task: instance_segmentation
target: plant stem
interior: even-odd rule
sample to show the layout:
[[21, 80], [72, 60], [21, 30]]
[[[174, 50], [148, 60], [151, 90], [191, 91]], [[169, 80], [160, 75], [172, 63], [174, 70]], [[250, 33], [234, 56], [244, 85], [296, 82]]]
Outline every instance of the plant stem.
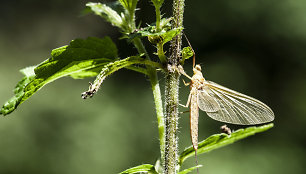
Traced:
[[157, 118], [159, 134], [160, 145], [161, 157], [161, 164], [164, 164], [165, 146], [165, 126], [163, 110], [163, 106], [161, 97], [161, 93], [159, 83], [157, 78], [157, 74], [155, 69], [152, 70], [154, 71], [148, 71], [149, 76], [153, 92], [154, 99], [155, 103]]
[[155, 6], [156, 8], [155, 7], [156, 17], [156, 31], [159, 32], [161, 30], [160, 25], [161, 17], [160, 10], [160, 6]]
[[161, 43], [157, 43], [157, 54], [162, 64], [165, 64], [167, 60], [166, 61], [166, 57], [163, 49], [163, 44]]
[[[178, 139], [177, 135], [178, 131], [178, 119], [179, 89], [179, 80], [180, 74], [176, 70], [179, 63], [181, 47], [181, 34], [179, 34], [171, 41], [170, 50], [170, 57], [168, 61], [166, 76], [165, 87], [165, 108], [166, 112], [165, 117], [166, 138], [165, 159], [165, 165], [164, 174], [176, 174], [179, 168], [178, 163]], [[183, 27], [184, 0], [173, 0], [173, 17], [174, 19], [172, 24], [172, 28]]]
[[[161, 23], [161, 14], [160, 9], [161, 5], [159, 4], [155, 4], [156, 20], [156, 32], [160, 32], [161, 30], [160, 21]], [[162, 64], [165, 64], [166, 62], [166, 58], [163, 48], [163, 43], [159, 42], [158, 44], [157, 42], [157, 54]]]
[[178, 103], [179, 81], [179, 76], [180, 76], [175, 70], [173, 71], [171, 70], [171, 66], [169, 66], [168, 71], [166, 75], [165, 88], [165, 108], [166, 112], [165, 116], [166, 136], [165, 162], [165, 174], [175, 174], [176, 172], [178, 161], [178, 139], [177, 135], [178, 131]]
[[[173, 0], [173, 19], [172, 28], [176, 28], [183, 27], [183, 19], [184, 7], [185, 3], [183, 2], [186, 0]], [[181, 49], [182, 37], [182, 33], [179, 33], [177, 36], [172, 39], [170, 47], [170, 52], [171, 54], [170, 59], [169, 59], [172, 64], [176, 64], [176, 66], [179, 62], [180, 53]]]
[[[150, 66], [146, 66], [151, 85], [152, 87], [154, 100], [155, 104], [157, 119], [158, 123], [159, 137], [160, 142], [161, 160], [161, 164], [165, 163], [164, 162], [165, 150], [165, 131], [163, 109], [162, 101], [161, 96], [160, 88], [158, 79], [156, 69]], [[144, 53], [147, 59], [150, 60], [150, 58], [142, 42], [139, 38], [135, 38], [133, 42], [139, 53]]]

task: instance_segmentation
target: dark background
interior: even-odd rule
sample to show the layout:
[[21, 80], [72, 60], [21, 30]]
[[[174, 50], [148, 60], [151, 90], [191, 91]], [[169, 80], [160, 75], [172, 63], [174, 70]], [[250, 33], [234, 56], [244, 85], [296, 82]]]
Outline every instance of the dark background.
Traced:
[[[202, 64], [204, 76], [208, 79], [259, 99], [270, 106], [275, 113], [275, 127], [269, 131], [249, 138], [234, 144], [200, 156], [201, 173], [264, 174], [285, 174], [290, 173], [301, 174], [306, 172], [305, 162], [306, 82], [306, 0], [238, 0], [234, 1], [222, 0], [216, 1], [194, 0], [186, 2], [184, 25], [184, 30], [197, 54], [197, 63]], [[0, 118], [0, 174], [35, 173], [53, 174], [118, 173], [130, 167], [146, 163], [154, 163], [159, 156], [159, 145], [154, 105], [149, 82], [143, 75], [126, 70], [120, 70], [105, 81], [97, 95], [91, 99], [83, 100], [79, 95], [88, 88], [88, 82], [95, 79], [74, 80], [70, 78], [63, 78], [46, 86], [11, 114]], [[13, 0], [1, 2], [0, 13], [0, 103], [3, 103], [13, 95], [12, 91], [15, 85], [23, 76], [18, 71], [24, 67], [37, 64], [48, 58], [52, 49], [65, 45], [75, 38], [85, 38], [89, 36], [103, 37], [109, 35], [118, 45], [120, 57], [132, 55], [137, 51], [124, 40], [119, 40], [120, 34], [117, 29], [96, 16], [90, 15], [81, 17], [80, 12], [88, 1], [76, 0], [51, 0], [47, 1], [31, 0]], [[200, 141], [217, 132], [222, 124], [207, 117], [203, 111], [200, 115]], [[138, 5], [137, 20], [142, 22], [142, 26], [154, 22], [154, 9], [149, 1], [141, 0]], [[179, 146], [181, 151], [191, 144], [189, 134], [188, 114], [182, 114], [180, 120]], [[189, 88], [181, 85], [180, 103], [186, 104]], [[165, 1], [166, 5], [162, 10], [166, 17], [171, 15], [171, 1]], [[183, 167], [193, 166], [195, 162], [191, 157]], [[185, 66], [187, 73], [191, 75], [191, 60]], [[240, 126], [228, 125], [236, 130]], [[161, 81], [163, 85], [163, 78], [161, 73]], [[154, 46], [147, 47], [153, 50]]]

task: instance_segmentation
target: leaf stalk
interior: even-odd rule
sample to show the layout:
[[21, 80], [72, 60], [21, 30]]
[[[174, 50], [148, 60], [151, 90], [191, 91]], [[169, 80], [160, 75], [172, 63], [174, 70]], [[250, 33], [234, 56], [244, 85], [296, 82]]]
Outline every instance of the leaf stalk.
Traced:
[[[155, 104], [157, 118], [158, 124], [159, 136], [160, 144], [161, 160], [161, 164], [163, 164], [163, 162], [165, 151], [165, 131], [164, 121], [163, 106], [162, 101], [160, 88], [156, 70], [154, 67], [150, 66], [145, 66], [147, 67], [148, 77], [149, 77], [153, 93], [153, 96]], [[145, 54], [147, 60], [150, 60], [150, 58], [140, 38], [135, 38], [133, 41], [134, 44], [140, 54]]]

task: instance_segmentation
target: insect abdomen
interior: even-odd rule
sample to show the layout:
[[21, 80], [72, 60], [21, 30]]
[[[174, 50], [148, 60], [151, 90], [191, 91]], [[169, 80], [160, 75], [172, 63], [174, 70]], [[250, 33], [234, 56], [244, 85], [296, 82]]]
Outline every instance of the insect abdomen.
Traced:
[[195, 90], [191, 90], [190, 107], [190, 128], [191, 138], [193, 146], [193, 147], [196, 151], [198, 147], [198, 118], [199, 112], [197, 100], [197, 93], [196, 88]]

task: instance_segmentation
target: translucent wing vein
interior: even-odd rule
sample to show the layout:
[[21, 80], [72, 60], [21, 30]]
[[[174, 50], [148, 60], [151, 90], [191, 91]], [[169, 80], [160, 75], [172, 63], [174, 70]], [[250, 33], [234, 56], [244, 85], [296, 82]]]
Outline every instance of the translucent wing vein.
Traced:
[[[207, 115], [214, 119], [219, 121], [228, 123], [246, 125], [255, 124], [259, 124], [272, 121], [274, 118], [274, 114], [272, 110], [266, 105], [260, 101], [256, 99], [240, 93], [222, 86], [213, 82], [209, 81], [205, 81], [205, 86], [202, 91], [199, 91], [198, 100], [199, 108], [207, 113]], [[212, 109], [206, 109], [208, 108], [214, 108]]]

